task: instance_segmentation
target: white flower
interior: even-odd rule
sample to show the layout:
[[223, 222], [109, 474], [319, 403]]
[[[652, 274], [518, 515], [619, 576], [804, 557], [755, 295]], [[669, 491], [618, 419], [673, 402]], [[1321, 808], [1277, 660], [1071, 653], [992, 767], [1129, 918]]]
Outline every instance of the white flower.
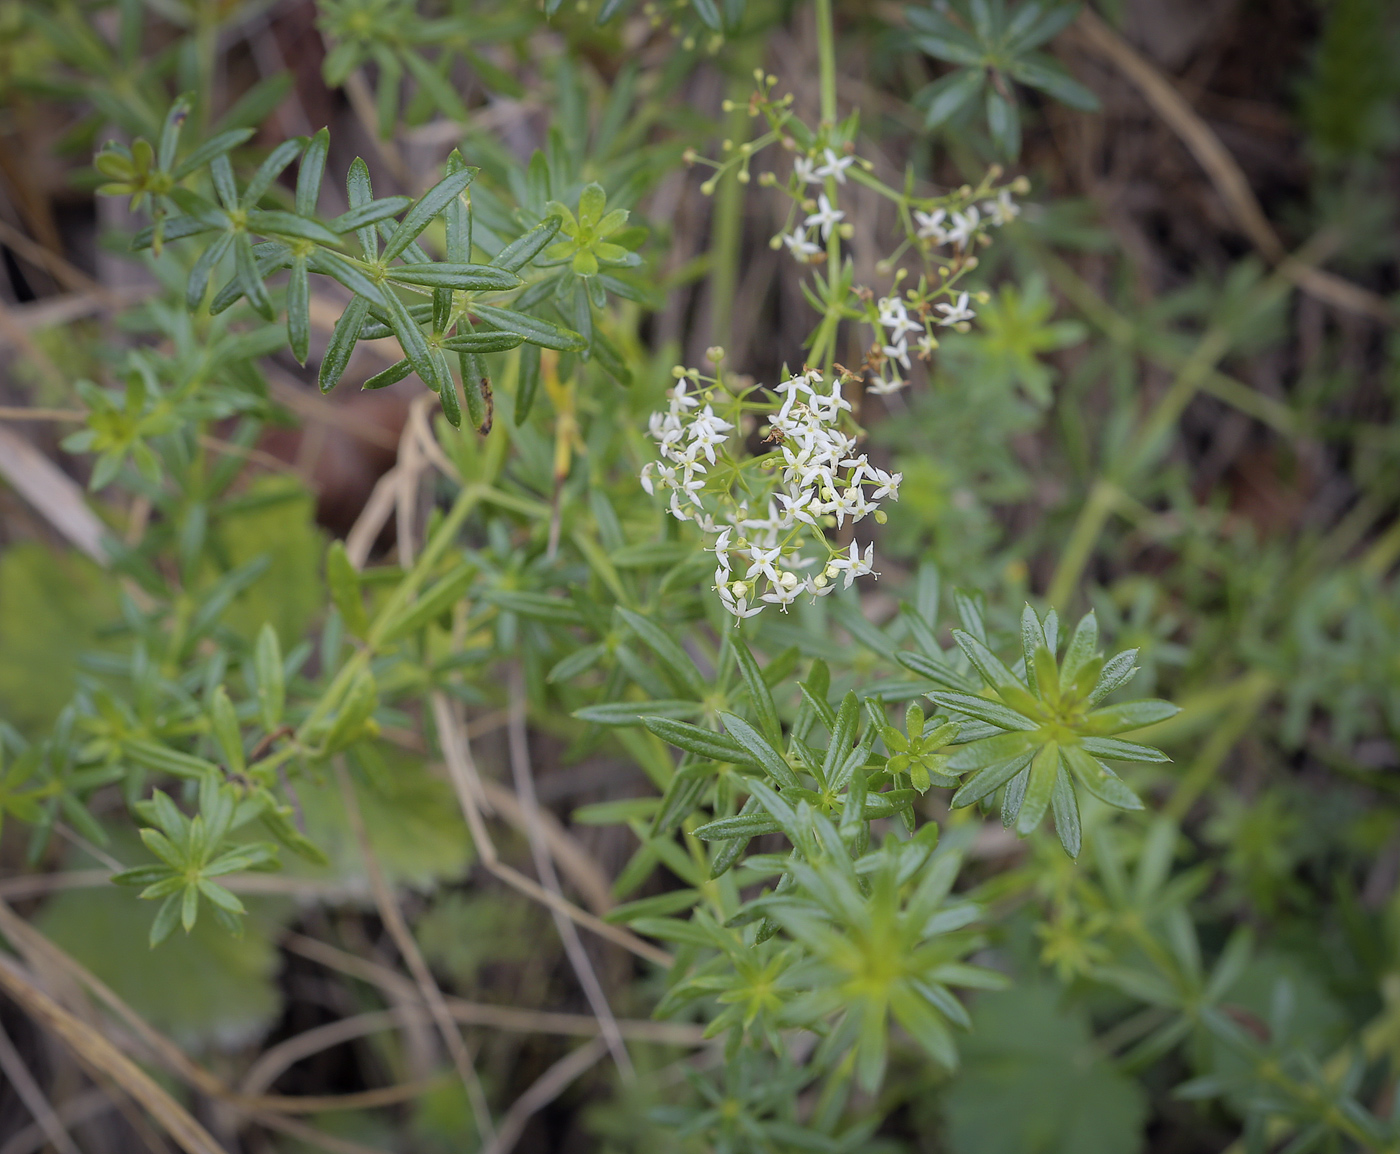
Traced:
[[869, 385], [867, 390], [870, 394], [880, 396], [890, 395], [899, 391], [908, 383], [895, 372], [888, 377], [881, 376], [874, 379]]
[[975, 312], [968, 307], [969, 293], [963, 292], [958, 297], [955, 304], [939, 303], [934, 307], [939, 311], [945, 314], [944, 318], [938, 322], [941, 326], [949, 326], [962, 321], [969, 321], [975, 317]]
[[[803, 592], [820, 597], [832, 591], [834, 578], [846, 573], [847, 585], [872, 570], [873, 548], [818, 563], [813, 547], [826, 557], [825, 529], [858, 521], [877, 510], [880, 498], [897, 499], [900, 478], [871, 465], [865, 455], [856, 452], [856, 440], [839, 427], [843, 412], [851, 409], [838, 380], [828, 383], [820, 371], [809, 369], [776, 386], [782, 411], [769, 414], [769, 424], [781, 448], [774, 455], [776, 465], [745, 480], [745, 496], [724, 481], [735, 462], [729, 457], [734, 424], [716, 413], [713, 405], [725, 394], [717, 383], [694, 378], [671, 389], [667, 411], [653, 415], [648, 423], [661, 459], [644, 465], [639, 478], [645, 491], [669, 493], [669, 512], [681, 521], [693, 521], [712, 543], [706, 548], [715, 554], [714, 588], [727, 612], [739, 619], [755, 615], [771, 604], [785, 611]], [[894, 325], [908, 312], [896, 298], [884, 307]], [[907, 358], [907, 336], [902, 330], [890, 350]], [[721, 465], [711, 482], [706, 473], [712, 463]], [[816, 564], [820, 567], [804, 579], [803, 572]]]
[[775, 584], [762, 596], [761, 601], [778, 605], [786, 612], [786, 607], [794, 602], [802, 590], [795, 575], [790, 573], [785, 573], [784, 577], [793, 577], [793, 584], [789, 586], [785, 584]]
[[919, 331], [920, 326], [910, 318], [904, 301], [897, 296], [888, 296], [880, 299], [877, 303], [878, 314], [881, 325], [891, 330], [889, 337], [891, 343], [897, 342], [907, 333]]
[[833, 177], [840, 183], [846, 183], [845, 169], [854, 163], [855, 158], [851, 156], [838, 157], [832, 148], [828, 147], [824, 149], [823, 155], [825, 162], [822, 166], [815, 169], [814, 176], [820, 178]]
[[805, 231], [795, 228], [791, 233], [784, 234], [782, 238], [783, 243], [795, 259], [801, 263], [809, 263], [811, 258], [822, 251], [820, 246], [806, 238]]
[[980, 215], [976, 206], [969, 206], [965, 213], [953, 212], [952, 225], [947, 231], [947, 239], [960, 247], [967, 247], [978, 230]]
[[852, 540], [848, 555], [844, 556], [838, 554], [829, 561], [824, 571], [827, 578], [835, 578], [845, 571], [844, 588], [849, 589], [856, 578], [872, 572], [873, 556], [873, 544], [867, 546], [864, 557], [861, 556], [857, 542]]
[[930, 334], [926, 333], [920, 337], [916, 344], [918, 355], [926, 361], [938, 347], [937, 339]]
[[943, 222], [947, 217], [946, 210], [938, 209], [931, 213], [925, 213], [916, 209], [913, 214], [918, 226], [917, 233], [919, 237], [933, 240], [935, 246], [946, 244], [949, 238], [948, 233], [943, 226]]
[[751, 563], [746, 573], [746, 579], [751, 579], [760, 574], [775, 582], [779, 579], [779, 572], [776, 567], [776, 562], [781, 559], [782, 547], [776, 547], [769, 549], [764, 549], [754, 546], [749, 550]]
[[822, 179], [814, 174], [814, 162], [809, 158], [802, 156], [794, 157], [793, 166], [793, 171], [800, 183], [820, 184]]
[[878, 501], [887, 495], [893, 500], [898, 500], [898, 488], [902, 481], [902, 473], [891, 474], [874, 467], [869, 467], [871, 478], [879, 485], [871, 495], [872, 501]]
[[911, 367], [909, 358], [907, 340], [901, 339], [895, 344], [882, 346], [882, 351], [885, 356], [900, 363], [906, 370]]
[[994, 201], [985, 201], [981, 206], [983, 212], [987, 214], [990, 223], [999, 226], [1009, 223], [1019, 215], [1021, 210], [1019, 205], [1014, 202], [1009, 188], [1002, 188]]
[[826, 194], [822, 192], [818, 199], [818, 211], [806, 217], [804, 224], [808, 227], [820, 227], [824, 241], [829, 239], [832, 227], [844, 218], [844, 212], [833, 208]]

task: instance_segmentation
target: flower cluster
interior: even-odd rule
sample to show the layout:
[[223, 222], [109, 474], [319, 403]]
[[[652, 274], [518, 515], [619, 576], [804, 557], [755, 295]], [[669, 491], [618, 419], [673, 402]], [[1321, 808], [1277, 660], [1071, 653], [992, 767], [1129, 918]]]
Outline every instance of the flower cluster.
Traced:
[[[670, 494], [669, 513], [681, 520], [693, 521], [714, 539], [709, 548], [716, 554], [715, 589], [727, 609], [738, 618], [754, 616], [770, 603], [785, 609], [804, 593], [816, 598], [873, 571], [873, 545], [835, 549], [824, 532], [872, 516], [884, 520], [877, 504], [886, 497], [896, 501], [902, 476], [885, 472], [856, 451], [856, 438], [841, 428], [852, 405], [842, 396], [840, 378], [827, 383], [821, 372], [813, 370], [791, 377], [774, 390], [782, 400], [778, 411], [769, 415], [766, 439], [777, 451], [740, 463], [730, 449], [740, 413], [758, 406], [724, 390], [720, 381], [703, 378], [694, 370], [681, 370], [676, 385], [668, 391], [669, 409], [652, 415], [649, 428], [662, 460], [644, 466], [640, 481], [649, 494], [659, 487]], [[737, 419], [728, 421], [714, 410], [717, 403]]]

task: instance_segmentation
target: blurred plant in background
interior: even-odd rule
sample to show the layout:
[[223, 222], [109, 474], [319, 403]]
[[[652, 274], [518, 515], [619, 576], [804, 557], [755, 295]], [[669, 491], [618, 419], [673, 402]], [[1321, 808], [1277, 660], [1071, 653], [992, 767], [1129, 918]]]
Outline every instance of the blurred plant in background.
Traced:
[[1194, 29], [1169, 6], [942, 0], [912, 7], [754, 0], [508, 5], [475, 0], [291, 0], [270, 4], [17, 0], [1, 6], [0, 333], [7, 355], [1, 426], [0, 701], [0, 1133], [2, 1150], [275, 1149], [854, 1151], [1396, 1150], [1399, 627], [1393, 194], [1400, 93], [1389, 68], [1400, 27], [1378, 0], [1237, 6]]

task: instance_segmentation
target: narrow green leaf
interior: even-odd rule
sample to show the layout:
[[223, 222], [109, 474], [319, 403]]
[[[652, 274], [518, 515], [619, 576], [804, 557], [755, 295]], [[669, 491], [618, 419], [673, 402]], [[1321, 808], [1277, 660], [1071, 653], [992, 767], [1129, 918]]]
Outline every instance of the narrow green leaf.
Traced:
[[520, 353], [517, 390], [514, 409], [514, 418], [517, 425], [523, 424], [527, 419], [534, 403], [540, 378], [541, 359], [540, 346], [533, 344], [524, 344]]
[[238, 285], [242, 293], [256, 312], [268, 321], [273, 320], [275, 315], [270, 297], [262, 279], [258, 272], [250, 237], [245, 233], [239, 233], [235, 239], [235, 255]]
[[452, 200], [468, 186], [477, 173], [477, 168], [467, 168], [446, 176], [436, 184], [411, 207], [386, 244], [381, 257], [386, 262], [397, 257], [425, 230], [430, 222], [443, 211]]
[[277, 632], [270, 623], [265, 623], [259, 632], [254, 653], [254, 666], [260, 715], [264, 729], [271, 734], [281, 723], [285, 700], [284, 668]]
[[781, 741], [781, 727], [769, 685], [743, 639], [735, 636], [732, 643], [736, 659], [749, 694], [761, 731], [769, 741], [776, 743]]
[[487, 265], [460, 263], [400, 264], [387, 270], [387, 276], [393, 281], [436, 288], [444, 288], [468, 291], [505, 291], [516, 287], [522, 283], [520, 277], [514, 273]]
[[518, 334], [528, 342], [559, 351], [581, 351], [587, 347], [587, 340], [580, 334], [532, 316], [510, 310], [474, 303], [471, 310], [475, 316], [491, 327]]
[[742, 745], [732, 737], [670, 718], [643, 716], [642, 723], [648, 730], [670, 744], [682, 750], [713, 761], [747, 765], [754, 764], [754, 759]]
[[620, 606], [617, 611], [632, 631], [651, 648], [679, 685], [683, 686], [697, 699], [703, 699], [707, 693], [706, 681], [692, 659], [671, 635], [650, 618], [633, 610]]
[[796, 775], [781, 753], [762, 737], [760, 733], [742, 719], [720, 710], [719, 716], [729, 734], [776, 783], [785, 788], [797, 788], [799, 784]]
[[1039, 826], [1050, 804], [1060, 770], [1059, 761], [1059, 746], [1054, 742], [1048, 742], [1037, 751], [1031, 762], [1026, 790], [1016, 821], [1016, 830], [1019, 835], [1026, 836]]
[[1079, 811], [1073, 788], [1063, 767], [1059, 767], [1052, 796], [1052, 806], [1057, 835], [1067, 854], [1073, 859], [1077, 859], [1081, 850], [1082, 834]]
[[362, 387], [363, 390], [376, 390], [386, 387], [406, 378], [413, 372], [413, 365], [406, 359], [402, 359], [366, 380]]
[[[349, 168], [347, 176], [347, 196], [351, 210], [362, 209], [370, 205], [374, 200], [368, 167], [362, 158], [356, 157]], [[371, 222], [367, 222], [355, 225], [355, 230], [364, 254], [367, 259], [373, 260], [377, 258], [378, 250], [377, 230]], [[376, 217], [376, 221], [385, 218]]]
[[349, 559], [344, 543], [337, 539], [331, 545], [327, 555], [326, 570], [327, 581], [332, 597], [347, 630], [355, 636], [365, 639], [369, 630], [369, 619], [363, 601], [359, 574]]
[[311, 139], [302, 157], [299, 168], [295, 197], [295, 211], [299, 216], [310, 217], [315, 216], [329, 148], [329, 132], [327, 127], [323, 127]]
[[492, 263], [497, 267], [512, 272], [516, 272], [532, 261], [550, 242], [558, 232], [563, 220], [557, 216], [551, 216], [521, 237], [504, 247]]
[[319, 388], [324, 393], [328, 393], [337, 384], [347, 367], [355, 345], [369, 311], [369, 301], [362, 297], [353, 298], [336, 324], [318, 373]]
[[298, 254], [294, 259], [286, 296], [288, 338], [292, 353], [298, 363], [304, 366], [309, 354], [310, 306], [310, 294], [308, 269], [306, 257]]

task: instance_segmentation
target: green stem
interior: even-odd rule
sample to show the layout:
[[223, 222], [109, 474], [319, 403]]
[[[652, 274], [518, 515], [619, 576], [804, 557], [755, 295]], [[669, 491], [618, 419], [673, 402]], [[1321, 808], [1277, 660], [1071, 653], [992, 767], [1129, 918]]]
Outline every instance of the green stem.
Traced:
[[[731, 321], [739, 278], [745, 186], [738, 179], [742, 165], [724, 175], [717, 193], [710, 255], [711, 331], [715, 344], [727, 349], [732, 339]], [[744, 48], [736, 65], [739, 72], [731, 94], [732, 107], [725, 124], [725, 132], [736, 154], [749, 138], [748, 92], [752, 85], [752, 70], [760, 59], [757, 50], [761, 42], [752, 39]]]
[[832, 0], [816, 0], [817, 37], [820, 79], [820, 104], [822, 121], [835, 125], [837, 117], [837, 96], [833, 14], [832, 9]]

